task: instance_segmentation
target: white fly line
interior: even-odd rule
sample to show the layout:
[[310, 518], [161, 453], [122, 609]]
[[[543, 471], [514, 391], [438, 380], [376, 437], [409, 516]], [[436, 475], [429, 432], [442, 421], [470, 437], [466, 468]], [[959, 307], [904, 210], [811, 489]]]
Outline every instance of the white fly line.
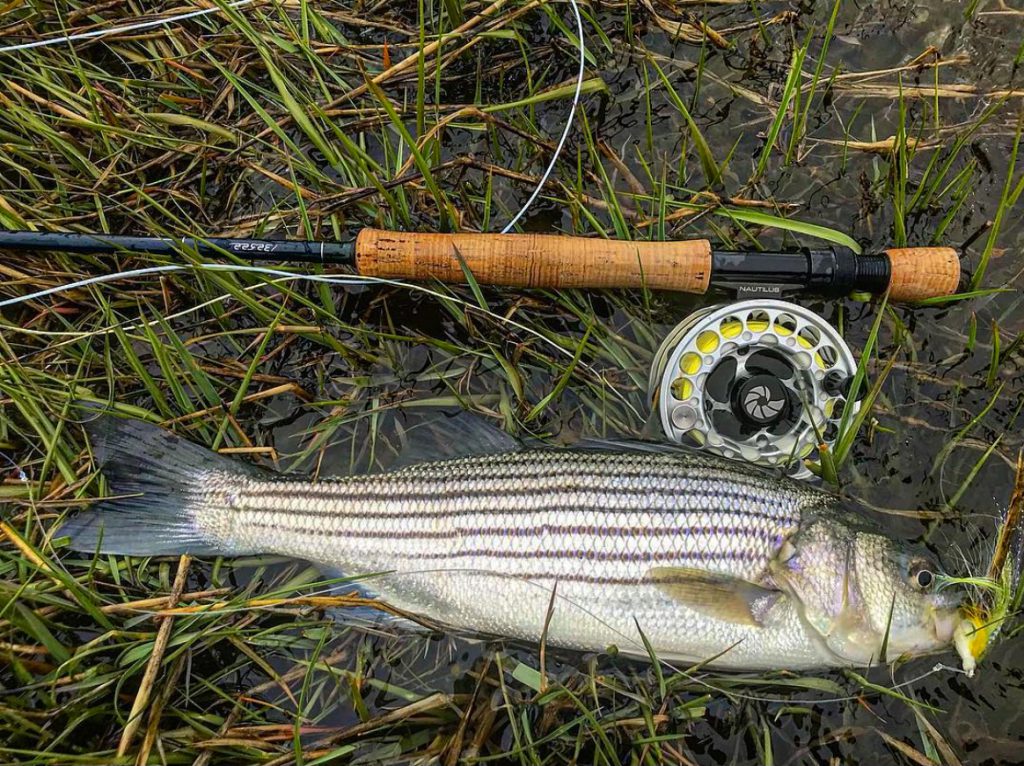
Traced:
[[564, 128], [548, 165], [530, 196], [514, 217], [502, 230], [502, 234], [511, 232], [516, 225], [542, 192], [559, 159], [575, 120], [575, 115], [581, 98], [585, 74], [586, 49], [584, 38], [582, 17], [577, 0], [568, 0], [572, 8], [576, 20], [579, 56], [577, 77], [575, 90], [569, 113]]
[[[220, 12], [226, 9], [233, 9], [254, 4], [257, 0], [235, 0], [222, 7], [218, 6], [190, 11], [161, 18], [134, 22], [123, 25], [100, 28], [86, 32], [58, 36], [0, 47], [0, 54], [103, 38], [164, 26], [168, 26]], [[581, 98], [585, 75], [586, 48], [584, 39], [582, 15], [577, 0], [567, 0], [571, 7], [575, 18], [579, 56], [575, 89], [568, 116], [555, 149], [549, 162], [530, 196], [500, 233], [510, 233], [542, 192], [555, 168], [570, 134]]]
[[[176, 273], [220, 272], [257, 274], [269, 278], [260, 284], [245, 289], [270, 285], [280, 282], [299, 281], [346, 286], [384, 285], [412, 290], [480, 312], [499, 323], [511, 326], [549, 346], [555, 354], [573, 358], [574, 352], [527, 325], [456, 296], [442, 293], [425, 285], [409, 283], [393, 279], [342, 274], [326, 275], [287, 271], [263, 266], [226, 263], [198, 263], [189, 265], [167, 264], [98, 275], [40, 290], [24, 295], [0, 301], [0, 309], [36, 300], [60, 293], [131, 278]], [[582, 361], [579, 366], [591, 374], [641, 420], [641, 415], [634, 405], [611, 384], [604, 375]], [[143, 326], [153, 326], [157, 320], [135, 324], [123, 322], [96, 333], [75, 334], [78, 338], [92, 334], [102, 334], [118, 329], [133, 330]], [[230, 296], [226, 294], [164, 319], [173, 319]]]
[[236, 0], [229, 3], [223, 8], [219, 6], [195, 10], [161, 18], [144, 21], [138, 21], [119, 26], [105, 27], [85, 32], [58, 36], [0, 47], [0, 54], [71, 43], [124, 34], [167, 25], [173, 25], [191, 19], [202, 17], [220, 12], [226, 8], [231, 9], [253, 4], [257, 0]]

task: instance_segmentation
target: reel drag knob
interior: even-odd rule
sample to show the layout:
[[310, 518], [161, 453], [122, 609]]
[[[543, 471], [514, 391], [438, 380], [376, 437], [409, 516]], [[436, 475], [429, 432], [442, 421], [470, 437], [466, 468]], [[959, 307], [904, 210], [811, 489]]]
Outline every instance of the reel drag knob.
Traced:
[[779, 379], [766, 374], [759, 374], [747, 379], [735, 387], [734, 402], [733, 406], [740, 418], [750, 425], [760, 427], [770, 427], [776, 425], [786, 419], [790, 407], [788, 393]]

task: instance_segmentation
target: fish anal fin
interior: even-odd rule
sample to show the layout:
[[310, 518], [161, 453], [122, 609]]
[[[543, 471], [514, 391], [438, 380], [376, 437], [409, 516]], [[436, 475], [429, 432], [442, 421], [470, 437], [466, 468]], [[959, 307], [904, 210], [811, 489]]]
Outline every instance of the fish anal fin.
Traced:
[[721, 621], [752, 626], [761, 626], [767, 613], [782, 595], [781, 591], [739, 578], [686, 567], [656, 567], [649, 571], [649, 577], [661, 591], [674, 600], [694, 610]]

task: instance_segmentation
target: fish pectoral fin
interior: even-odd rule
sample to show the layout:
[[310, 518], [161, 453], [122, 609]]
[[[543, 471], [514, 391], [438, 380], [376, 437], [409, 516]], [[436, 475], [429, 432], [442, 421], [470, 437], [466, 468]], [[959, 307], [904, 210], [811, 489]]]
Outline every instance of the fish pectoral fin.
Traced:
[[660, 590], [674, 600], [694, 610], [722, 621], [760, 627], [766, 614], [782, 595], [781, 591], [739, 578], [683, 567], [657, 567], [649, 571], [650, 578]]

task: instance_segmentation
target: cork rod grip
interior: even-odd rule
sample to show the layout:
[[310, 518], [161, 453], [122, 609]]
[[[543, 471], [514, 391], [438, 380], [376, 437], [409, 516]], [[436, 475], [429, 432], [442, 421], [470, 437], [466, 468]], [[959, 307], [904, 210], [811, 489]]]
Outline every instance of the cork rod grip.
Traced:
[[890, 299], [896, 301], [916, 301], [937, 296], [951, 295], [958, 291], [961, 273], [958, 254], [955, 249], [944, 247], [917, 247], [915, 248], [897, 248], [886, 250], [891, 267], [889, 289]]
[[623, 288], [642, 287], [697, 293], [707, 292], [711, 274], [711, 246], [707, 240], [676, 242], [632, 242], [538, 234], [412, 233], [362, 229], [356, 239], [356, 267], [361, 275], [395, 279], [436, 280], [451, 283], [465, 282], [462, 261], [479, 283], [494, 285], [543, 288]]

